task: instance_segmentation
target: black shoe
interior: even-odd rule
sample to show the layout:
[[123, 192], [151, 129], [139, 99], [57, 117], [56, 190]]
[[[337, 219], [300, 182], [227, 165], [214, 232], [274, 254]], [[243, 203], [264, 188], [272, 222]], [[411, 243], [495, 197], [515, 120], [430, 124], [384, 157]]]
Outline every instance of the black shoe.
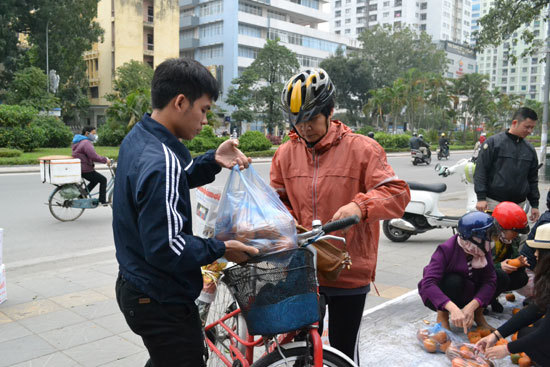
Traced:
[[502, 313], [503, 311], [503, 307], [499, 302], [499, 301], [495, 299], [495, 300], [492, 301], [490, 305], [493, 312], [498, 313]]

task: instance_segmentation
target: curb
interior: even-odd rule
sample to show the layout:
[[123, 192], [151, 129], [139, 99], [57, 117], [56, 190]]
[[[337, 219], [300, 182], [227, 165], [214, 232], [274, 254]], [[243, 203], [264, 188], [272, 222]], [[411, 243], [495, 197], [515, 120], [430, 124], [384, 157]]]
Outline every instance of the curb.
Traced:
[[[39, 165], [24, 165], [22, 166], [0, 166], [0, 174], [29, 173], [36, 173], [41, 171]], [[393, 152], [391, 153], [387, 153], [387, 157], [403, 157], [411, 155], [409, 152]], [[261, 163], [270, 162], [272, 159], [272, 157], [266, 157], [264, 158], [252, 158], [252, 163]], [[96, 166], [96, 170], [108, 170], [107, 165], [100, 164]], [[452, 153], [460, 154], [472, 152], [472, 150], [466, 150], [462, 151], [452, 151]]]

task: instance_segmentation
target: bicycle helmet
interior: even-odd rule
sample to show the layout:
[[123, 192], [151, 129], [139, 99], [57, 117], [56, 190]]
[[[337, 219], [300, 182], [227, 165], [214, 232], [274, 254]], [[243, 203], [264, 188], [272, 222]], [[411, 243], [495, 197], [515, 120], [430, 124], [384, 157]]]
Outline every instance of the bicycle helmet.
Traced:
[[423, 135], [421, 134], [420, 134], [417, 136], [421, 139], [423, 139]]
[[458, 234], [463, 239], [473, 243], [486, 253], [487, 252], [484, 245], [485, 241], [491, 241], [494, 236], [498, 234], [494, 218], [484, 212], [474, 211], [465, 214], [459, 219], [458, 226]]
[[371, 131], [372, 132], [368, 132], [367, 136], [373, 139], [374, 139], [374, 135], [376, 135]]
[[412, 136], [417, 137], [417, 133], [416, 132], [412, 134]]
[[283, 89], [281, 96], [281, 101], [285, 118], [289, 121], [292, 127], [301, 122], [308, 121], [319, 113], [330, 101], [334, 93], [334, 86], [325, 70], [318, 68], [309, 68], [291, 77]]
[[492, 214], [495, 219], [500, 227], [505, 230], [512, 230], [519, 233], [524, 234], [529, 233], [529, 228], [527, 216], [524, 210], [518, 205], [515, 203], [506, 201], [502, 202], [496, 206]]

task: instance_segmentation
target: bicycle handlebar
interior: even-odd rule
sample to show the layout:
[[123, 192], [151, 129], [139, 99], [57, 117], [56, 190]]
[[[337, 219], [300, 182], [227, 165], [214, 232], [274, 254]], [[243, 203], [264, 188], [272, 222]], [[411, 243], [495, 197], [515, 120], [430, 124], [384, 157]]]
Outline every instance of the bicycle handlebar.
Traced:
[[354, 216], [347, 217], [342, 219], [327, 223], [321, 227], [324, 233], [329, 233], [334, 231], [343, 229], [347, 227], [358, 223], [360, 218], [356, 215], [352, 215]]

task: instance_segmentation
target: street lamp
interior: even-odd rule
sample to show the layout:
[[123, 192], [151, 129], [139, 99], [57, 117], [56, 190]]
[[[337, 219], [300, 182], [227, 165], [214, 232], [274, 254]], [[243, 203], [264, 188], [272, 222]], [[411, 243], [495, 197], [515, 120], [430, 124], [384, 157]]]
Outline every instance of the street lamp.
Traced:
[[46, 66], [47, 84], [47, 93], [49, 93], [49, 55], [48, 34], [49, 20], [48, 18], [46, 25]]

